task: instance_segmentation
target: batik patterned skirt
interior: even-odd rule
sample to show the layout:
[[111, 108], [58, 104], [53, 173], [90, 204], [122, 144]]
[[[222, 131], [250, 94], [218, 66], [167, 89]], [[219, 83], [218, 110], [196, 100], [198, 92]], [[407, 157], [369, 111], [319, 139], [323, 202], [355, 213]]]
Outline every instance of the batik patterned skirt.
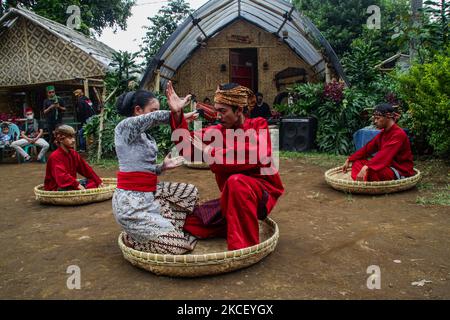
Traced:
[[184, 254], [193, 250], [196, 244], [196, 238], [182, 230], [188, 214], [192, 214], [194, 207], [198, 201], [198, 191], [196, 187], [190, 184], [163, 182], [158, 184], [156, 193], [148, 192], [129, 191], [121, 189], [116, 189], [112, 200], [113, 210], [116, 220], [125, 232], [124, 242], [135, 250], [154, 253], [165, 254]]

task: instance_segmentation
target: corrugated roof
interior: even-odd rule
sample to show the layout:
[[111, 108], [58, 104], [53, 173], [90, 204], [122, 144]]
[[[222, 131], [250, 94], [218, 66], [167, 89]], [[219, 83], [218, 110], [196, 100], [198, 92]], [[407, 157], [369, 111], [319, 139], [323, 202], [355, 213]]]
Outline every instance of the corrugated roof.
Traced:
[[[197, 37], [210, 38], [232, 23], [240, 19], [250, 22], [260, 28], [281, 38], [284, 30], [288, 31], [289, 37], [283, 40], [298, 56], [314, 67], [317, 72], [323, 73], [325, 69], [325, 63], [322, 54], [319, 50], [323, 50], [327, 55], [335, 70], [342, 79], [347, 82], [343, 69], [336, 54], [328, 42], [310, 20], [295, 9], [291, 3], [281, 0], [210, 0], [200, 8], [181, 24], [166, 42], [150, 63], [141, 81], [141, 87], [151, 80], [155, 71], [161, 65], [160, 71], [163, 76], [162, 82], [163, 86], [168, 82], [163, 78], [173, 78], [175, 71], [185, 62], [200, 45], [197, 41]], [[162, 61], [171, 69], [161, 66]]]
[[27, 9], [21, 7], [19, 8], [10, 8], [7, 13], [0, 18], [0, 28], [5, 27], [10, 27], [18, 16], [22, 16], [30, 20], [57, 36], [71, 43], [83, 51], [87, 53], [106, 67], [108, 67], [112, 60], [112, 56], [115, 51], [113, 49], [99, 41], [88, 37], [81, 33], [71, 29], [61, 24], [43, 17]]

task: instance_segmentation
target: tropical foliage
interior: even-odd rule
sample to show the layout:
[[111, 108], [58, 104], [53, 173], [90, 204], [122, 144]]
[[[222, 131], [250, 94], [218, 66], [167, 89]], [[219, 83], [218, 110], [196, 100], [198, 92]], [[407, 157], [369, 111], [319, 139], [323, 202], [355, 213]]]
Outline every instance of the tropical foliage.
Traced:
[[428, 144], [432, 146], [437, 154], [446, 156], [450, 155], [450, 56], [450, 47], [447, 47], [447, 51], [436, 55], [431, 62], [423, 64], [416, 64], [406, 73], [398, 75], [399, 86], [399, 90], [405, 103], [412, 120], [410, 124], [413, 131], [418, 135], [424, 138]]
[[167, 5], [162, 7], [155, 16], [148, 18], [150, 25], [146, 27], [146, 34], [142, 40], [141, 51], [147, 62], [147, 64], [160, 49], [164, 43], [171, 35], [182, 21], [192, 12], [189, 3], [184, 0], [170, 0]]
[[100, 35], [102, 30], [108, 27], [126, 29], [127, 25], [127, 20], [131, 15], [131, 9], [135, 4], [135, 0], [98, 0], [94, 1], [88, 0], [7, 0], [0, 4], [0, 17], [6, 9], [20, 5], [32, 10], [38, 14], [47, 18], [65, 25], [70, 15], [66, 13], [68, 7], [72, 5], [76, 5], [80, 8], [81, 20], [81, 26], [80, 31], [88, 35], [92, 32], [89, 31], [92, 29]]

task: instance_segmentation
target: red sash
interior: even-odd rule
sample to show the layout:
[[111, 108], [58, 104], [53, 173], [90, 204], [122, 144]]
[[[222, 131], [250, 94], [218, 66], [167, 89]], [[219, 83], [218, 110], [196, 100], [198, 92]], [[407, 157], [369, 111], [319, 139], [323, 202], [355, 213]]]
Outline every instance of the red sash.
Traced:
[[149, 192], [155, 192], [156, 190], [158, 180], [157, 175], [149, 172], [117, 172], [117, 177], [118, 181], [117, 184], [117, 188], [130, 191]]

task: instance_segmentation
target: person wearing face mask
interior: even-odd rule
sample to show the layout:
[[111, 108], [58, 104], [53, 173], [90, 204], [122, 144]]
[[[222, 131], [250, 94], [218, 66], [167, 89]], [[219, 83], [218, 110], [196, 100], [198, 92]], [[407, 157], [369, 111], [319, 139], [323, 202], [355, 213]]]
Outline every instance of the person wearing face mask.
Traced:
[[24, 159], [26, 163], [32, 160], [29, 154], [25, 152], [23, 148], [29, 145], [34, 145], [40, 147], [41, 149], [37, 157], [37, 161], [44, 162], [44, 157], [49, 148], [49, 144], [42, 138], [43, 134], [43, 129], [39, 125], [38, 121], [34, 117], [34, 113], [31, 108], [27, 108], [25, 111], [26, 120], [22, 126], [21, 129], [20, 139], [12, 143], [10, 147], [14, 148]]

